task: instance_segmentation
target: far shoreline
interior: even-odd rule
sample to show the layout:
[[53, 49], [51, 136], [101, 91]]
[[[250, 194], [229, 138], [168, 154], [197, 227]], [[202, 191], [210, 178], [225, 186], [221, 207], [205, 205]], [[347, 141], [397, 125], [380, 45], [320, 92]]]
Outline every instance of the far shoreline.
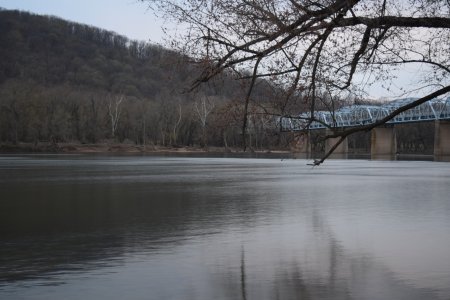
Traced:
[[[125, 155], [178, 156], [221, 157], [263, 158], [294, 159], [303, 159], [310, 160], [314, 157], [320, 157], [324, 154], [317, 153], [309, 157], [295, 151], [286, 149], [248, 149], [244, 152], [242, 148], [232, 147], [219, 147], [213, 146], [209, 147], [191, 146], [174, 146], [144, 145], [139, 145], [128, 143], [120, 143], [108, 142], [93, 144], [71, 143], [53, 143], [41, 142], [39, 143], [6, 143], [0, 144], [0, 155], [22, 154], [30, 155], [47, 154], [51, 155], [55, 154], [96, 155]], [[404, 161], [434, 161], [433, 155], [427, 154], [402, 153], [397, 155], [395, 160]], [[364, 153], [348, 153], [346, 159], [371, 160], [370, 153]], [[442, 161], [450, 161], [450, 159]]]
[[140, 145], [120, 143], [102, 143], [92, 144], [70, 143], [19, 143], [15, 144], [9, 143], [0, 144], [0, 154], [28, 153], [29, 154], [37, 153], [86, 154], [143, 154], [227, 154], [270, 154], [286, 156], [293, 154], [290, 150], [276, 149], [277, 150], [265, 149], [258, 150], [250, 149], [244, 152], [241, 148], [212, 147], [188, 146], [169, 146], [147, 145]]

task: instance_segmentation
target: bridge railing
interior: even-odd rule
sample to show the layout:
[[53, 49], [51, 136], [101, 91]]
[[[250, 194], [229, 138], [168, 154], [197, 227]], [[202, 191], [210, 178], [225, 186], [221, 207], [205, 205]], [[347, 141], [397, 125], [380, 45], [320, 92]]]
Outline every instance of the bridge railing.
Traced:
[[[371, 124], [387, 116], [397, 109], [416, 100], [413, 98], [406, 98], [392, 101], [383, 105], [378, 106], [374, 105], [355, 105], [344, 107], [335, 111], [315, 111], [313, 119], [310, 112], [302, 113], [295, 117], [284, 117], [279, 119], [280, 124], [282, 131], [298, 131], [308, 129], [321, 129], [329, 127], [337, 128], [346, 127], [354, 127], [362, 125]], [[443, 99], [434, 99], [401, 113], [386, 123], [390, 124], [417, 122], [446, 119], [450, 119], [450, 97]]]

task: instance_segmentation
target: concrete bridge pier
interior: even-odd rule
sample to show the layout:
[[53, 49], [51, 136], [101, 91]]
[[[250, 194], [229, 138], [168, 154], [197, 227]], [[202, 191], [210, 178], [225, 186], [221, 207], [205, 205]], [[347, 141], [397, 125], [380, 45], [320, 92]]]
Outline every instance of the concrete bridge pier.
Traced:
[[435, 120], [435, 127], [434, 150], [434, 161], [450, 161], [450, 121], [446, 120], [447, 121], [441, 120]]
[[397, 147], [395, 131], [394, 126], [388, 127], [379, 127], [372, 129], [371, 134], [371, 159], [376, 160], [395, 160], [396, 158]]
[[[347, 137], [334, 151], [330, 156], [330, 158], [339, 159], [347, 159], [348, 155], [348, 142]], [[326, 140], [325, 141], [325, 153], [329, 153], [327, 152], [340, 140], [339, 136], [338, 138], [330, 138]], [[333, 134], [331, 133], [333, 132], [328, 129], [327, 128], [326, 135]]]
[[294, 136], [293, 141], [291, 145], [291, 150], [293, 154], [294, 158], [304, 159], [308, 159], [311, 158], [311, 149], [310, 132], [308, 131], [306, 132], [300, 132], [294, 133]]

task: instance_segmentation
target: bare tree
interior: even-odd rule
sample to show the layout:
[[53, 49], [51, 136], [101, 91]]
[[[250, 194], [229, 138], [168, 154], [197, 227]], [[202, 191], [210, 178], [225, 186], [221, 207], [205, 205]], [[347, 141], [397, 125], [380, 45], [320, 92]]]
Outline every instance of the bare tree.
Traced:
[[175, 121], [173, 125], [171, 139], [173, 139], [172, 144], [177, 144], [179, 130], [182, 119], [182, 109], [181, 104], [178, 104], [178, 116]]
[[202, 132], [202, 145], [203, 147], [207, 147], [207, 131], [206, 133], [208, 116], [210, 115], [213, 110], [215, 106], [214, 101], [209, 97], [203, 95], [203, 96], [199, 97], [194, 103], [194, 107], [197, 119], [200, 124]]
[[[306, 124], [306, 129], [315, 118], [315, 112], [323, 107], [322, 96], [326, 94], [336, 101], [354, 96], [366, 96], [371, 84], [382, 82], [388, 85], [403, 66], [415, 66], [417, 83], [400, 87], [403, 95], [421, 95], [417, 100], [400, 108], [376, 123], [329, 134], [325, 138], [340, 137], [340, 142], [354, 132], [368, 130], [383, 124], [401, 112], [437, 97], [442, 97], [450, 92], [450, 12], [450, 0], [183, 0], [140, 0], [148, 3], [150, 7], [181, 24], [181, 30], [176, 31], [173, 44], [204, 66], [203, 71], [193, 84], [193, 88], [227, 70], [232, 70], [237, 77], [250, 82], [244, 104], [243, 130], [247, 125], [248, 104], [252, 99], [253, 88], [261, 77], [285, 89], [284, 105], [300, 97], [307, 106], [311, 117]], [[336, 148], [332, 148], [317, 164], [322, 163]], [[340, 104], [334, 103], [326, 107], [337, 108]], [[287, 115], [287, 111], [278, 111], [282, 115]]]
[[121, 104], [124, 100], [124, 96], [122, 95], [115, 95], [113, 96], [109, 96], [108, 109], [108, 113], [110, 118], [111, 124], [111, 135], [114, 139], [117, 128], [121, 113]]

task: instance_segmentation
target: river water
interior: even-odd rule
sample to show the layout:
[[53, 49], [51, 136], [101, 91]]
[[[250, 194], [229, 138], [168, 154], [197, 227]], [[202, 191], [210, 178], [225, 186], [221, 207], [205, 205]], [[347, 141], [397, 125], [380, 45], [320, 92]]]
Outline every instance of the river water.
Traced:
[[434, 162], [330, 160], [320, 167], [307, 166], [304, 160], [274, 159], [161, 157], [151, 156], [11, 155], [0, 157], [0, 299], [304, 299], [450, 299], [450, 164]]

